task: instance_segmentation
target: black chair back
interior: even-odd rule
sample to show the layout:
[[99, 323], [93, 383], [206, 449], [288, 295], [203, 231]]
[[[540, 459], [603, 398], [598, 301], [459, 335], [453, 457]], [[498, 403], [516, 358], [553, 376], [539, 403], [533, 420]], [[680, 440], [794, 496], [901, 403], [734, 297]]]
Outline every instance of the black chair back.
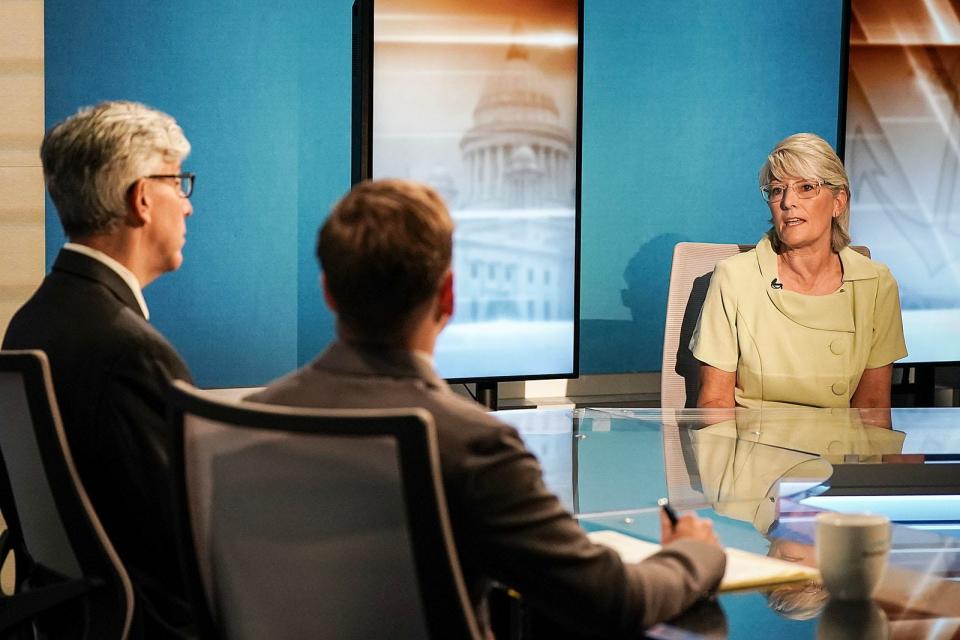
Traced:
[[478, 629], [462, 578], [450, 528], [440, 475], [435, 431], [431, 416], [421, 409], [373, 410], [323, 410], [223, 401], [177, 380], [168, 394], [175, 439], [172, 457], [177, 474], [182, 557], [190, 559], [186, 571], [200, 622], [208, 633], [235, 640], [249, 638], [479, 638]]
[[31, 624], [55, 638], [69, 631], [70, 637], [107, 639], [128, 637], [133, 612], [133, 590], [126, 572], [101, 525], [78, 476], [59, 415], [47, 358], [42, 351], [0, 351], [0, 500], [0, 509], [7, 527], [2, 540], [3, 566], [12, 555], [12, 594], [0, 598], [0, 631], [5, 632]]

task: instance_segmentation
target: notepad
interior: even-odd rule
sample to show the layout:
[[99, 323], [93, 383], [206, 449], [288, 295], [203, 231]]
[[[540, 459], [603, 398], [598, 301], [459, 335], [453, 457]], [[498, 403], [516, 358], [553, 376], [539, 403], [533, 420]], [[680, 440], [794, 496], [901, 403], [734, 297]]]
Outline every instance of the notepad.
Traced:
[[[718, 590], [724, 592], [770, 586], [786, 583], [809, 580], [819, 580], [819, 572], [813, 568], [754, 553], [728, 547], [724, 549], [727, 557], [726, 569]], [[603, 530], [589, 533], [588, 536], [593, 542], [607, 546], [618, 552], [624, 562], [639, 562], [660, 551], [661, 545], [638, 539], [616, 531]]]

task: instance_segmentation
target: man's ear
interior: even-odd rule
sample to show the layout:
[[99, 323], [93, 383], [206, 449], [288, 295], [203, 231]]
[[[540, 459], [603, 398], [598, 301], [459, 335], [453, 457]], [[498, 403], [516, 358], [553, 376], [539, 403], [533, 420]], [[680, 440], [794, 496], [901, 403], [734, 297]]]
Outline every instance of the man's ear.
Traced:
[[455, 309], [454, 276], [452, 271], [448, 271], [444, 276], [441, 282], [438, 293], [438, 312], [447, 317], [452, 317]]
[[132, 227], [138, 228], [143, 226], [149, 222], [151, 217], [150, 210], [151, 201], [149, 195], [146, 191], [146, 180], [140, 179], [135, 182], [127, 191], [126, 198], [127, 214], [125, 218], [126, 223]]
[[337, 312], [337, 305], [330, 291], [325, 273], [322, 273], [320, 277], [323, 294], [325, 302], [330, 309], [335, 313]]

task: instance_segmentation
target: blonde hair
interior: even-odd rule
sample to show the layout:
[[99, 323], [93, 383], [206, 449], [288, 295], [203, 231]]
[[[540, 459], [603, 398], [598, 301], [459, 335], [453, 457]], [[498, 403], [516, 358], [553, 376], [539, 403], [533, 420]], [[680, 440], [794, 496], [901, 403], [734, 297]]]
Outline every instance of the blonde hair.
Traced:
[[829, 596], [821, 583], [814, 581], [808, 581], [803, 583], [787, 585], [766, 592], [768, 606], [786, 618], [794, 620], [808, 620], [817, 617], [825, 608]]
[[[849, 180], [841, 160], [832, 148], [823, 138], [811, 133], [798, 133], [781, 140], [770, 153], [759, 171], [759, 182], [762, 187], [774, 180], [783, 180], [787, 177], [795, 177], [811, 180], [820, 180], [836, 196], [842, 192], [846, 192], [846, 202], [840, 215], [833, 218], [831, 243], [833, 252], [838, 252], [851, 243], [849, 232], [850, 204], [850, 189]], [[775, 250], [780, 253], [781, 243], [775, 229], [771, 228], [769, 236]]]

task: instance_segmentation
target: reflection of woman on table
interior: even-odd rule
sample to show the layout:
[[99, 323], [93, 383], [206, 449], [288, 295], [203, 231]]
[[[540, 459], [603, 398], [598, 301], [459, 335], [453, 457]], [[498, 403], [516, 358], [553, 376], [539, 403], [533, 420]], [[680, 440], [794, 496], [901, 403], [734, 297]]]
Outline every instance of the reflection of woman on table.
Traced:
[[777, 144], [760, 171], [761, 192], [767, 202], [773, 226], [753, 250], [718, 263], [690, 347], [701, 364], [700, 407], [760, 406], [889, 407], [892, 363], [906, 355], [897, 286], [888, 269], [849, 248], [849, 181], [839, 158], [824, 140], [812, 134], [795, 134]]
[[750, 523], [765, 536], [777, 523], [782, 483], [787, 483], [796, 494], [826, 481], [833, 475], [833, 463], [842, 464], [851, 455], [859, 461], [877, 463], [889, 456], [901, 453], [905, 435], [902, 431], [866, 426], [858, 410], [792, 409], [755, 411], [737, 410], [734, 418], [690, 431], [688, 440], [681, 445], [689, 448], [683, 455], [684, 460], [694, 462], [688, 474], [707, 502], [718, 514]]
[[696, 466], [691, 476], [696, 478], [704, 498], [717, 514], [751, 523], [760, 533], [765, 534], [776, 524], [779, 512], [780, 482], [787, 481], [817, 485], [826, 481], [832, 475], [833, 465], [815, 454], [761, 442], [742, 429], [739, 420], [730, 420], [690, 432], [691, 453]]

